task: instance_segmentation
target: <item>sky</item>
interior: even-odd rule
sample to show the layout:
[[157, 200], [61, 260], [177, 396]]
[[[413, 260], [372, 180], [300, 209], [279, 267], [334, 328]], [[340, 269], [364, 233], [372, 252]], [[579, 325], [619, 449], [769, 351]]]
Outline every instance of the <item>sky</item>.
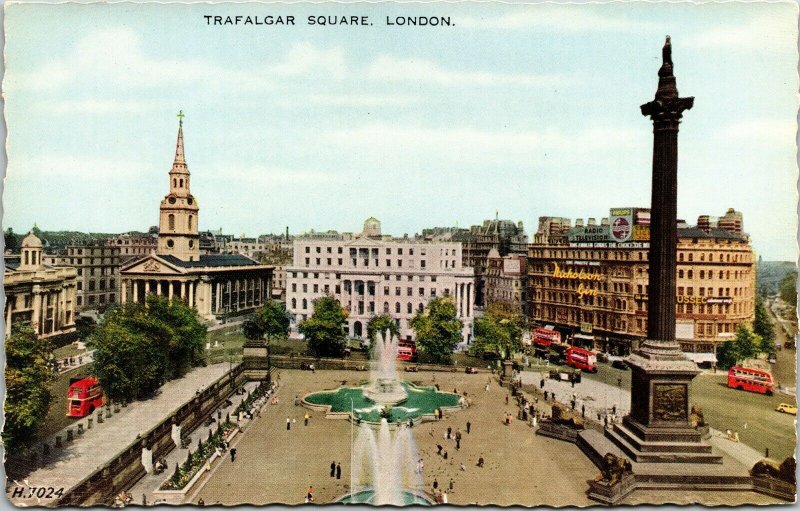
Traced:
[[[783, 3], [626, 3], [575, 5], [514, 5], [493, 3], [381, 4], [172, 4], [9, 4], [5, 13], [6, 67], [4, 82], [8, 164], [3, 200], [3, 227], [25, 232], [35, 223], [44, 230], [122, 232], [156, 225], [174, 153], [178, 111], [183, 110], [186, 158], [192, 175], [192, 192], [200, 204], [199, 227], [238, 235], [332, 229], [358, 232], [367, 216], [380, 218], [385, 234], [410, 234], [432, 226], [468, 226], [496, 216], [522, 222], [532, 234], [540, 216], [605, 217], [610, 207], [649, 206], [653, 126], [638, 107], [654, 98], [664, 36], [670, 34], [679, 92], [697, 99], [680, 126], [678, 215], [693, 225], [700, 214], [722, 216], [729, 207], [741, 211], [756, 252], [767, 260], [797, 260], [797, 4]], [[296, 26], [209, 26], [204, 16], [295, 16]], [[453, 27], [387, 27], [386, 16], [449, 16]], [[308, 26], [307, 16], [369, 16], [372, 26]]]

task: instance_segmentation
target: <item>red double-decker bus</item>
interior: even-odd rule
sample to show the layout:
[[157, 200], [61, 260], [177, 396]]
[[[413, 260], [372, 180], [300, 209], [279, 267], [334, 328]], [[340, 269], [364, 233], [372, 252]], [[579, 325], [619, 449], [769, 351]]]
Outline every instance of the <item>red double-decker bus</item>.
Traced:
[[547, 328], [540, 328], [542, 327], [533, 329], [532, 333], [534, 350], [536, 356], [543, 358], [546, 358], [550, 349], [550, 345], [554, 343], [559, 344], [561, 341], [561, 334], [557, 331]]
[[567, 349], [566, 361], [568, 366], [590, 372], [597, 372], [596, 359], [596, 354], [593, 352], [580, 347], [572, 346]]
[[70, 382], [67, 394], [67, 411], [66, 415], [69, 417], [83, 417], [91, 413], [96, 409], [102, 407], [103, 403], [103, 391], [98, 380], [92, 377], [87, 377]]
[[774, 393], [774, 383], [771, 373], [767, 371], [739, 366], [732, 366], [728, 372], [728, 387], [751, 392], [761, 393], [770, 396]]
[[416, 360], [417, 357], [415, 341], [407, 340], [400, 340], [397, 353], [397, 360], [412, 362]]

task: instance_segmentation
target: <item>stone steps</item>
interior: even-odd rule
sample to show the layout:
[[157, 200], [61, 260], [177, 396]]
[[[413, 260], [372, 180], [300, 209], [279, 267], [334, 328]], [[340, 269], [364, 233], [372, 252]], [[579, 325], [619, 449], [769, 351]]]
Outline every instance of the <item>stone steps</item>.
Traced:
[[711, 445], [697, 441], [691, 442], [681, 441], [677, 442], [657, 441], [642, 441], [630, 430], [624, 425], [618, 424], [614, 424], [613, 430], [627, 442], [627, 443], [643, 453], [661, 453], [665, 452], [696, 453], [705, 453], [709, 454], [713, 451]]

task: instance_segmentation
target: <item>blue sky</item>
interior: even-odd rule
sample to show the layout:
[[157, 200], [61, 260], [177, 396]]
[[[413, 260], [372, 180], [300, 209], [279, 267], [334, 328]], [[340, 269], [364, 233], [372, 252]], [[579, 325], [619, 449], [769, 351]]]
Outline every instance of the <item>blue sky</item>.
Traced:
[[[722, 215], [729, 206], [741, 210], [757, 251], [766, 259], [796, 260], [797, 5], [788, 3], [666, 4], [622, 3], [599, 5], [416, 4], [12, 5], [6, 11], [6, 73], [3, 85], [9, 134], [3, 225], [24, 232], [36, 221], [41, 228], [121, 232], [157, 224], [158, 203], [167, 191], [179, 109], [185, 112], [186, 155], [200, 209], [200, 227], [241, 234], [332, 229], [356, 231], [370, 214], [382, 220], [385, 233], [414, 233], [428, 226], [475, 224], [498, 213], [535, 229], [538, 216], [603, 217], [610, 207], [649, 205], [652, 140], [651, 125], [638, 108], [654, 96], [665, 34], [670, 34], [680, 94], [696, 97], [694, 108], [685, 114], [680, 136], [679, 215], [693, 224], [699, 214]], [[203, 15], [295, 15], [297, 26], [206, 26]], [[450, 15], [453, 28], [401, 28], [384, 26], [386, 15]], [[307, 26], [307, 15], [370, 15], [371, 27]]]

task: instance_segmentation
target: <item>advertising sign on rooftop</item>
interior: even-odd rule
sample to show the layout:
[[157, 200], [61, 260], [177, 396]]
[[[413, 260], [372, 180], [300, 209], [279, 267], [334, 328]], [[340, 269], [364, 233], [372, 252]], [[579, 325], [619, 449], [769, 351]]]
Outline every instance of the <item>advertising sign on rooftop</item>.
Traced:
[[629, 241], [631, 237], [633, 225], [633, 208], [615, 208], [610, 210], [610, 241], [623, 242]]

